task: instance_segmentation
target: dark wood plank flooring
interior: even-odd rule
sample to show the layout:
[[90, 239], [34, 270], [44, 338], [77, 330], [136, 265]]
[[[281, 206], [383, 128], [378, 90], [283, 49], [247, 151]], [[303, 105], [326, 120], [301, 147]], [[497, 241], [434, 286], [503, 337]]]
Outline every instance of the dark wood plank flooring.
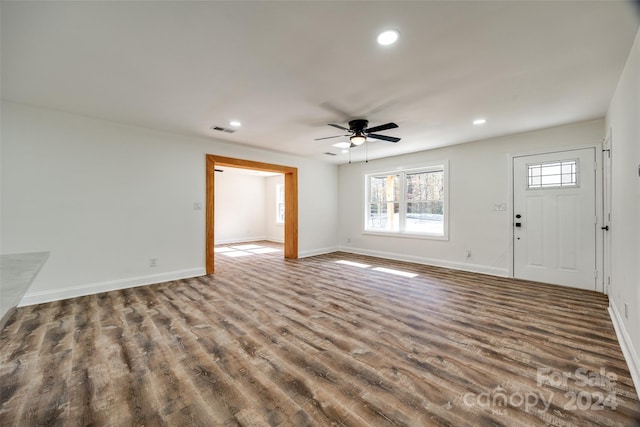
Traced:
[[[356, 426], [635, 426], [640, 425], [640, 405], [608, 314], [606, 296], [592, 292], [339, 253], [292, 261], [282, 259], [282, 252], [253, 253], [247, 248], [247, 255], [217, 253], [215, 275], [18, 308], [2, 331], [0, 353], [0, 426], [61, 425], [146, 426], [276, 426], [333, 425]], [[417, 274], [412, 278], [375, 270], [376, 266]], [[260, 246], [277, 249], [282, 247], [266, 242], [255, 242]]]

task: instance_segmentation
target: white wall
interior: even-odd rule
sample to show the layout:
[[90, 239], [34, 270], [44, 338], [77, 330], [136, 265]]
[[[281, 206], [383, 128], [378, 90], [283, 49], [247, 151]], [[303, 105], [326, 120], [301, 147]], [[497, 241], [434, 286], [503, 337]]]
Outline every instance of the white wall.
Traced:
[[[284, 184], [284, 175], [276, 175], [278, 176], [267, 177], [264, 179], [265, 195], [265, 231], [267, 240], [278, 242], [284, 242], [284, 224], [276, 224], [276, 204], [277, 198], [276, 189], [276, 185], [280, 184]], [[334, 193], [334, 199], [336, 196]]]
[[284, 184], [284, 176], [280, 174], [275, 176], [266, 177], [247, 174], [246, 171], [229, 168], [225, 172], [216, 174], [215, 187], [216, 196], [215, 217], [215, 243], [218, 244], [267, 240], [284, 243], [284, 225], [276, 223], [276, 184]]
[[[607, 129], [611, 129], [612, 143], [612, 216], [611, 225], [612, 261], [610, 302], [622, 346], [625, 351], [638, 391], [640, 389], [640, 207], [640, 43], [640, 31], [633, 46], [614, 95], [607, 116]], [[628, 307], [628, 318], [624, 314], [625, 303]]]
[[[337, 166], [321, 162], [209, 139], [188, 137], [113, 123], [81, 116], [3, 102], [2, 126], [1, 207], [2, 253], [49, 251], [50, 257], [21, 304], [40, 302], [124, 287], [156, 282], [204, 273], [205, 229], [204, 210], [194, 210], [193, 202], [205, 202], [205, 154], [212, 154], [297, 167], [299, 171], [299, 242], [300, 256], [331, 251], [336, 245], [337, 213]], [[149, 267], [149, 258], [158, 258], [158, 267]]]
[[[362, 163], [339, 166], [339, 242], [344, 249], [355, 252], [499, 275], [508, 275], [511, 252], [511, 222], [510, 212], [511, 196], [509, 186], [510, 156], [548, 149], [568, 148], [599, 144], [604, 134], [603, 119], [497, 138]], [[449, 237], [448, 241], [369, 235], [363, 234], [364, 202], [364, 177], [366, 173], [390, 171], [397, 168], [414, 167], [438, 161], [449, 161]], [[498, 203], [506, 203], [507, 211], [494, 211], [493, 206]], [[472, 256], [466, 259], [465, 249], [471, 249]]]
[[222, 173], [216, 173], [215, 180], [215, 244], [262, 240], [266, 238], [266, 210], [265, 178], [261, 176], [249, 175], [228, 170]]

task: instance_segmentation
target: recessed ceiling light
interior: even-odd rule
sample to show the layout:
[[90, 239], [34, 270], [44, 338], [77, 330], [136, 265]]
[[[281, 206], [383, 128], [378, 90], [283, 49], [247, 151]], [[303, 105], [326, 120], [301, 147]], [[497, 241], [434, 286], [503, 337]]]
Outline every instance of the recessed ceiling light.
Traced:
[[377, 38], [377, 42], [381, 45], [390, 45], [396, 42], [399, 36], [399, 32], [395, 30], [386, 30], [379, 34]]
[[343, 149], [347, 149], [350, 147], [350, 143], [348, 142], [339, 142], [335, 144], [333, 144], [334, 147]]
[[486, 119], [482, 118], [478, 119], [477, 119], [473, 121], [474, 126], [475, 125], [479, 125], [484, 124], [486, 123]]
[[240, 127], [241, 126], [241, 122], [236, 120], [233, 120], [229, 122], [230, 126], [236, 127]]

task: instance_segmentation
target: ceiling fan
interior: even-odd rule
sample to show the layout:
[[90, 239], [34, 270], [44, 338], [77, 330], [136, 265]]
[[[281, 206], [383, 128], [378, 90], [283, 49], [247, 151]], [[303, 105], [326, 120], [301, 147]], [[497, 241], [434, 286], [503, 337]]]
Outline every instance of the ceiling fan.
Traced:
[[316, 138], [315, 140], [321, 140], [333, 138], [350, 136], [351, 148], [361, 145], [369, 138], [381, 140], [396, 143], [401, 140], [399, 138], [373, 133], [390, 129], [398, 128], [398, 125], [392, 122], [370, 128], [367, 128], [369, 122], [365, 119], [356, 119], [349, 121], [349, 128], [347, 128], [337, 124], [328, 124], [330, 126], [349, 132], [347, 135], [339, 135], [320, 138]]

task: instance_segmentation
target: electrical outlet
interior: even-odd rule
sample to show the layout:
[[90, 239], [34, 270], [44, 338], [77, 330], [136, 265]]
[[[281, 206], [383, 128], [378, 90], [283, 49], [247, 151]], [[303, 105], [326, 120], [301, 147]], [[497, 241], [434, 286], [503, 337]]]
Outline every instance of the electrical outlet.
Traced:
[[351, 238], [347, 238], [347, 244], [351, 244]]
[[157, 265], [157, 258], [151, 258], [149, 261], [149, 266], [152, 267], [156, 267]]
[[469, 258], [471, 257], [471, 250], [469, 249], [468, 248], [465, 252], [466, 257]]

